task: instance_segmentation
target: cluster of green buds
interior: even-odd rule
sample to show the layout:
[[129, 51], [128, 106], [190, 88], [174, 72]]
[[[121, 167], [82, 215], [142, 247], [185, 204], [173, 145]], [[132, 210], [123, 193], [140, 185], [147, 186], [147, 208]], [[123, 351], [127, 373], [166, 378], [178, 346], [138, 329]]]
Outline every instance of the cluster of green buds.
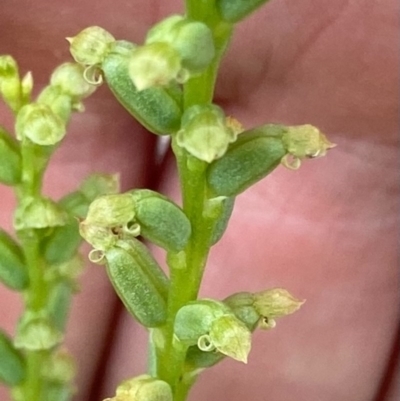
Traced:
[[295, 298], [286, 289], [276, 288], [255, 293], [243, 292], [234, 294], [222, 301], [204, 299], [192, 302], [180, 309], [176, 317], [174, 326], [176, 339], [188, 347], [185, 364], [187, 375], [196, 374], [202, 370], [218, 363], [226, 356], [245, 363], [251, 348], [251, 333], [258, 329], [270, 329], [276, 326], [276, 319], [293, 313], [299, 309], [304, 302]]
[[117, 293], [129, 312], [145, 327], [157, 327], [165, 323], [167, 316], [167, 301], [169, 286], [169, 280], [148, 249], [136, 237], [140, 236], [162, 247], [171, 253], [178, 253], [182, 251], [187, 243], [191, 234], [191, 225], [185, 214], [177, 205], [167, 198], [151, 190], [136, 190], [127, 193], [98, 197], [90, 206], [85, 220], [80, 223], [80, 234], [95, 248], [89, 253], [89, 258], [96, 263], [106, 263], [108, 275]]

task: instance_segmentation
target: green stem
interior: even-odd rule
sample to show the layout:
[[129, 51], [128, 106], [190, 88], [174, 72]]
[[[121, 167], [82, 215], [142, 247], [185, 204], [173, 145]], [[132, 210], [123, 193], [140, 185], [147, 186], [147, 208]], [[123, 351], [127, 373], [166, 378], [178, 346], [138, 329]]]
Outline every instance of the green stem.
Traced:
[[[189, 382], [182, 380], [187, 349], [173, 340], [174, 322], [177, 311], [187, 303], [197, 298], [210, 247], [213, 224], [203, 214], [207, 200], [205, 171], [208, 164], [195, 158], [181, 148], [179, 148], [173, 140], [173, 147], [177, 161], [183, 200], [183, 210], [191, 222], [192, 228], [192, 235], [184, 251], [184, 262], [177, 263], [176, 259], [170, 258], [170, 276], [171, 284], [168, 302], [168, 317], [166, 325], [161, 330], [163, 338], [162, 346], [156, 346], [157, 364], [157, 374], [159, 378], [166, 381], [171, 385], [174, 395], [174, 401], [184, 401], [194, 380]], [[217, 72], [219, 64], [230, 38], [232, 31], [232, 26], [220, 21], [215, 5], [213, 0], [186, 0], [187, 15], [191, 18], [205, 23], [212, 29], [216, 50], [216, 55], [213, 62], [203, 74], [188, 81], [184, 86], [184, 108], [186, 109], [196, 104], [206, 104], [212, 102]]]
[[[19, 237], [27, 265], [27, 269], [29, 274], [29, 287], [25, 293], [25, 311], [40, 311], [46, 304], [48, 292], [47, 284], [44, 278], [44, 266], [43, 261], [40, 255], [40, 238], [36, 230], [32, 229], [28, 229], [17, 232]], [[26, 199], [40, 197], [43, 175], [48, 161], [49, 149], [42, 150], [38, 147], [27, 140], [23, 140], [21, 144], [22, 166], [22, 180], [21, 184], [16, 191], [18, 203], [18, 207], [21, 207]], [[24, 400], [28, 401], [33, 400], [38, 400], [42, 398], [43, 381], [41, 377], [41, 367], [50, 354], [50, 351], [28, 351], [26, 353], [26, 367], [27, 369], [26, 380], [22, 388]]]

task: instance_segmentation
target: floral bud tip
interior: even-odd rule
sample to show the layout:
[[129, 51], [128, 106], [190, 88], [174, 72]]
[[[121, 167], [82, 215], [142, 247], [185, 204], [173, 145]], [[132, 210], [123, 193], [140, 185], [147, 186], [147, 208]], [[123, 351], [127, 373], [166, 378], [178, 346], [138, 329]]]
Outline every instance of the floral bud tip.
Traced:
[[316, 158], [325, 156], [328, 150], [333, 148], [337, 145], [328, 140], [326, 136], [317, 128], [311, 125], [307, 124], [305, 125], [287, 127], [286, 131], [283, 135], [282, 140], [288, 153], [282, 158], [282, 164], [289, 169], [296, 169], [300, 167], [302, 158]]
[[129, 64], [129, 75], [134, 84], [139, 91], [154, 87], [168, 85], [171, 81], [176, 81], [183, 84], [188, 78], [186, 71], [182, 69], [181, 62], [179, 55], [172, 47], [164, 43], [153, 43], [137, 48], [132, 55]]
[[285, 316], [293, 313], [298, 310], [305, 301], [306, 300], [299, 300], [293, 297], [287, 290], [279, 288], [264, 291], [254, 294], [254, 307], [262, 317], [272, 319], [279, 317]]
[[70, 44], [70, 51], [76, 62], [86, 65], [93, 65], [101, 63], [104, 58], [108, 54], [110, 47], [115, 41], [114, 37], [108, 32], [102, 28], [97, 26], [93, 26], [84, 29], [74, 37], [67, 37], [66, 39]]
[[93, 201], [90, 206], [86, 218], [85, 223], [89, 225], [94, 225], [111, 228], [127, 224], [132, 221], [135, 215], [134, 206], [134, 201], [130, 193], [124, 194], [114, 194], [101, 196]]

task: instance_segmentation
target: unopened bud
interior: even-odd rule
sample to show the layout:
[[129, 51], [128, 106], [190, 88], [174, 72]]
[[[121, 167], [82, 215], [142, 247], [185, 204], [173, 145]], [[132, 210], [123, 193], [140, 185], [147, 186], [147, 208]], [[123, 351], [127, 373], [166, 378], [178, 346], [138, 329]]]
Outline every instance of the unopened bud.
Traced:
[[88, 224], [84, 221], [79, 224], [79, 232], [82, 237], [97, 250], [104, 251], [112, 247], [116, 243], [118, 239], [117, 235], [114, 234], [111, 229], [99, 226]]
[[123, 382], [116, 388], [116, 396], [103, 401], [172, 401], [173, 399], [171, 388], [167, 382], [157, 379], [145, 374], [146, 375], [141, 375]]
[[44, 88], [41, 92], [37, 98], [37, 103], [48, 106], [49, 109], [66, 124], [69, 120], [71, 116], [73, 109], [73, 101], [68, 94], [63, 93], [62, 89], [58, 86], [53, 86], [51, 85]]
[[4, 100], [14, 112], [18, 111], [18, 110], [21, 105], [21, 85], [19, 76], [18, 67], [16, 61], [11, 56], [7, 55], [2, 55], [0, 58], [0, 94]]
[[76, 62], [85, 65], [93, 65], [100, 64], [110, 51], [110, 47], [115, 41], [114, 37], [108, 32], [102, 28], [97, 26], [94, 26], [83, 29], [77, 36], [66, 38], [70, 45], [70, 51]]
[[123, 194], [114, 194], [101, 196], [94, 200], [89, 207], [85, 223], [89, 225], [95, 225], [103, 227], [108, 227], [110, 228], [124, 225], [132, 221], [135, 216], [134, 201], [130, 193]]
[[68, 220], [68, 216], [66, 212], [61, 209], [55, 202], [47, 198], [25, 198], [17, 209], [14, 216], [14, 226], [16, 230], [33, 229], [39, 229], [51, 227], [62, 226], [66, 224]]
[[26, 312], [22, 319], [19, 323], [14, 341], [16, 348], [34, 351], [49, 350], [61, 342], [63, 338], [63, 334], [55, 327], [47, 317], [39, 313]]
[[201, 73], [204, 69], [210, 65], [215, 55], [215, 50], [212, 32], [206, 24], [198, 21], [193, 21], [180, 15], [173, 15], [156, 25], [149, 31], [146, 39], [146, 43], [164, 42], [169, 44], [179, 53], [183, 67], [189, 71], [191, 75]]
[[72, 381], [75, 376], [76, 372], [76, 365], [73, 358], [69, 353], [64, 350], [62, 350], [52, 354], [50, 358], [43, 364], [42, 369], [42, 374], [44, 378], [49, 381], [59, 383], [68, 383]]
[[247, 357], [251, 348], [251, 332], [243, 323], [232, 314], [223, 316], [217, 319], [212, 323], [209, 335], [210, 341], [219, 352], [241, 362], [247, 363]]
[[64, 63], [57, 68], [51, 75], [51, 85], [55, 86], [59, 86], [64, 94], [66, 94], [75, 99], [82, 99], [87, 97], [93, 93], [96, 89], [96, 86], [88, 83], [84, 76], [85, 68], [81, 65], [74, 63]]
[[320, 130], [312, 125], [306, 124], [307, 125], [293, 126], [286, 127], [286, 130], [282, 137], [282, 141], [288, 153], [282, 159], [282, 164], [289, 169], [298, 169], [301, 164], [301, 160], [305, 158], [315, 158], [325, 156], [328, 150], [335, 147], [337, 145], [330, 142], [324, 134], [320, 132]]
[[298, 310], [305, 301], [303, 300], [299, 300], [292, 296], [286, 289], [280, 288], [276, 288], [267, 290], [254, 294], [254, 307], [260, 315], [273, 319], [291, 314]]
[[176, 137], [178, 145], [184, 148], [191, 154], [199, 159], [209, 163], [223, 156], [227, 150], [230, 143], [235, 142], [237, 134], [230, 128], [226, 124], [226, 120], [223, 111], [219, 107], [214, 105], [200, 106], [196, 105], [188, 109], [184, 114], [182, 118], [182, 129], [178, 132]]
[[165, 86], [174, 81], [181, 83], [185, 82], [188, 77], [186, 71], [182, 69], [180, 57], [176, 50], [168, 44], [158, 42], [139, 47], [133, 52], [129, 62], [129, 75], [137, 89], [139, 91], [152, 87]]
[[54, 145], [62, 140], [66, 133], [66, 129], [64, 121], [52, 111], [50, 107], [45, 104], [34, 103], [23, 106], [16, 117], [16, 128], [17, 138], [21, 140], [26, 137], [36, 144], [46, 146]]
[[215, 350], [232, 358], [246, 363], [248, 354], [251, 347], [251, 332], [233, 313], [228, 307], [221, 302], [208, 299], [194, 301], [181, 308], [177, 313], [174, 326], [174, 332], [176, 337], [179, 341], [187, 346], [197, 344], [200, 350], [207, 352]]

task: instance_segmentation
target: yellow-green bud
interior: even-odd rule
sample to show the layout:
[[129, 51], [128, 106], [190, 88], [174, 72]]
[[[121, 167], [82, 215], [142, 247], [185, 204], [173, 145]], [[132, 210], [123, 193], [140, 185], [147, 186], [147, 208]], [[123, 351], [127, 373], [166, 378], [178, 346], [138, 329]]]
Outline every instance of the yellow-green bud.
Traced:
[[21, 85], [19, 76], [18, 67], [16, 61], [11, 56], [7, 55], [2, 55], [0, 58], [0, 94], [11, 109], [15, 112], [21, 107]]
[[210, 65], [215, 55], [215, 50], [212, 32], [206, 24], [198, 21], [193, 21], [180, 15], [173, 15], [153, 27], [148, 33], [146, 40], [146, 44], [158, 42], [168, 43], [179, 53], [181, 60], [182, 66], [189, 71], [191, 75], [200, 73]]
[[17, 116], [16, 121], [16, 128], [17, 138], [20, 140], [27, 138], [37, 145], [47, 146], [54, 145], [62, 140], [66, 133], [66, 129], [64, 121], [59, 116], [54, 113], [48, 105], [44, 104], [32, 103], [22, 107]]
[[226, 124], [226, 120], [222, 109], [214, 105], [201, 106], [197, 105], [188, 109], [184, 114], [182, 118], [182, 128], [177, 134], [176, 139], [178, 145], [184, 148], [191, 154], [199, 159], [209, 163], [223, 156], [227, 150], [230, 143], [235, 142], [237, 134], [230, 128]]
[[223, 316], [213, 321], [209, 334], [210, 343], [221, 353], [241, 362], [247, 363], [247, 357], [251, 348], [251, 332], [243, 323], [232, 314]]
[[180, 56], [174, 48], [167, 44], [158, 42], [139, 47], [133, 52], [129, 62], [128, 72], [131, 79], [138, 91], [153, 87], [161, 86], [165, 86], [174, 81], [181, 83], [185, 82], [188, 77], [187, 72], [182, 68]]
[[70, 51], [76, 62], [85, 65], [93, 65], [100, 64], [109, 52], [111, 46], [115, 41], [114, 37], [108, 32], [102, 28], [97, 26], [94, 26], [83, 29], [77, 36], [66, 38], [70, 45]]
[[19, 323], [18, 323], [16, 335], [14, 340], [14, 344], [16, 348], [34, 351], [48, 350], [54, 347], [63, 340], [63, 335], [51, 322], [48, 318], [41, 313], [36, 313], [27, 311], [24, 315]]
[[319, 129], [311, 125], [308, 124], [304, 125], [287, 127], [282, 137], [282, 141], [288, 153], [282, 159], [282, 164], [289, 169], [298, 169], [301, 164], [301, 160], [305, 158], [315, 158], [325, 156], [328, 150], [336, 146], [336, 144], [330, 142], [323, 133], [321, 133]]
[[62, 226], [68, 222], [68, 214], [63, 210], [53, 201], [47, 198], [32, 198], [28, 197], [23, 200], [16, 210], [14, 217], [14, 226], [16, 230], [33, 229], [39, 229], [51, 227]]
[[58, 86], [51, 86], [51, 85], [44, 88], [41, 92], [37, 98], [37, 103], [48, 106], [54, 114], [62, 120], [66, 124], [69, 120], [71, 116], [73, 109], [73, 101], [71, 97], [67, 94], [63, 93], [62, 89]]
[[276, 288], [267, 290], [254, 294], [254, 307], [257, 312], [262, 316], [274, 319], [291, 314], [298, 310], [305, 301], [297, 299], [290, 294], [286, 289], [280, 288]]
[[64, 63], [57, 68], [51, 75], [51, 85], [55, 86], [59, 86], [64, 94], [66, 94], [75, 99], [81, 99], [85, 98], [89, 96], [96, 90], [96, 86], [88, 83], [84, 76], [85, 68], [81, 65], [74, 63]]
[[252, 331], [257, 328], [268, 329], [276, 327], [275, 319], [281, 317], [291, 314], [298, 310], [304, 302], [293, 297], [287, 290], [280, 288], [275, 288], [256, 293], [242, 292], [234, 294], [224, 300], [224, 303], [230, 307], [238, 319], [239, 319]]
[[181, 308], [176, 315], [174, 326], [174, 333], [177, 339], [186, 346], [197, 345], [200, 350], [207, 352], [215, 350], [234, 359], [245, 362], [251, 346], [251, 332], [234, 314], [224, 303], [209, 299], [204, 299], [191, 302]]
[[172, 401], [173, 397], [171, 388], [167, 382], [154, 378], [145, 374], [122, 382], [117, 388], [115, 397], [105, 399], [104, 401]]
[[118, 237], [110, 228], [104, 227], [88, 224], [84, 221], [82, 221], [79, 226], [79, 232], [82, 237], [97, 250], [105, 251], [113, 246], [118, 241]]
[[41, 371], [42, 376], [47, 380], [52, 382], [61, 383], [68, 383], [72, 381], [75, 376], [76, 372], [76, 365], [73, 358], [67, 351], [63, 350], [59, 350], [58, 352], [52, 354], [48, 360], [43, 364]]
[[131, 194], [127, 193], [123, 194], [116, 194], [106, 195], [99, 197], [92, 202], [89, 208], [85, 221], [86, 224], [94, 225], [111, 228], [124, 225], [132, 221], [135, 216], [134, 205], [134, 201]]

